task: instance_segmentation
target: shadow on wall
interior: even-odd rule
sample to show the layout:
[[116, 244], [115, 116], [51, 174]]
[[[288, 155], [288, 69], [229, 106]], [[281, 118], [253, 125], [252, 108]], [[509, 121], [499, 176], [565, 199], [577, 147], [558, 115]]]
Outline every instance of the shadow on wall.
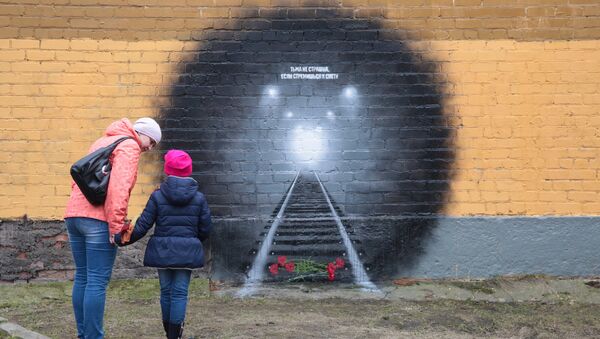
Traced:
[[214, 272], [218, 277], [230, 279], [247, 268], [249, 251], [264, 225], [282, 199], [298, 171], [318, 173], [330, 196], [364, 244], [375, 278], [395, 275], [398, 265], [410, 265], [423, 247], [422, 243], [445, 204], [453, 161], [452, 130], [444, 111], [444, 90], [446, 79], [437, 63], [426, 55], [427, 51], [412, 50], [401, 32], [384, 29], [376, 20], [356, 19], [337, 9], [314, 9], [284, 8], [260, 10], [261, 18], [233, 19], [221, 28], [203, 31], [192, 59], [180, 65], [178, 80], [172, 85], [170, 105], [162, 108], [161, 123], [164, 128], [163, 150], [177, 148], [188, 151], [194, 160], [194, 174], [207, 198], [215, 216], [230, 219], [217, 225], [213, 241]]

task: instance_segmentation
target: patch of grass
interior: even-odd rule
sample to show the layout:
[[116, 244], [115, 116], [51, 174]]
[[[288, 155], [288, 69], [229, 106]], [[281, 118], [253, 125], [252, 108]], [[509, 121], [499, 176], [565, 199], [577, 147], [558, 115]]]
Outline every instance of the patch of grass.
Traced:
[[495, 293], [495, 288], [499, 287], [499, 282], [492, 280], [486, 280], [484, 281], [453, 281], [449, 282], [450, 285], [467, 290], [474, 292], [484, 293], [490, 295]]
[[560, 292], [544, 293], [543, 292], [542, 297], [555, 297], [565, 299], [572, 295], [571, 294], [571, 293], [566, 291], [562, 291]]
[[[117, 298], [122, 300], [137, 301], [143, 300], [144, 301], [152, 300], [158, 298], [160, 294], [160, 285], [158, 279], [123, 279], [119, 280], [111, 280], [107, 293], [109, 297]], [[199, 278], [192, 278], [189, 288], [189, 295], [196, 297], [208, 297], [210, 294], [208, 280]]]
[[[74, 337], [75, 326], [71, 302], [72, 282], [47, 282], [43, 283], [12, 284], [0, 285], [0, 315], [25, 327], [54, 338]], [[134, 337], [145, 338], [155, 337], [162, 329], [159, 300], [160, 292], [158, 279], [129, 279], [125, 280], [111, 280], [107, 292], [105, 316], [105, 330], [114, 338], [130, 338]], [[207, 300], [210, 294], [207, 279], [192, 278], [189, 290], [189, 300]], [[121, 332], [125, 327], [130, 332]], [[0, 339], [10, 338], [0, 336]]]
[[3, 333], [0, 329], [0, 339], [12, 339], [16, 337], [14, 337], [9, 335], [4, 332]]
[[404, 321], [419, 319], [419, 323], [426, 324], [436, 330], [455, 330], [477, 336], [486, 336], [492, 334], [502, 336], [515, 336], [522, 327], [527, 327], [538, 333], [545, 333], [553, 337], [575, 337], [590, 336], [594, 337], [600, 334], [600, 329], [598, 321], [594, 319], [594, 311], [600, 306], [589, 304], [571, 304], [567, 302], [559, 302], [550, 304], [531, 302], [496, 303], [483, 301], [470, 301], [439, 300], [432, 302], [417, 302], [420, 306], [420, 312], [414, 312]]
[[109, 297], [116, 298], [121, 300], [132, 301], [132, 300], [141, 301], [150, 300], [156, 297], [159, 290], [159, 284], [158, 279], [140, 279], [138, 280], [128, 279], [122, 280], [114, 280], [110, 282], [107, 293]]
[[50, 282], [46, 283], [28, 283], [9, 285], [0, 285], [0, 308], [17, 307], [15, 306], [38, 304], [45, 301], [55, 301], [62, 302], [70, 300], [72, 285], [70, 282]]
[[463, 281], [447, 281], [448, 284], [454, 286], [474, 292], [478, 292], [490, 295], [495, 293], [495, 290], [499, 288], [503, 285], [510, 285], [514, 282], [522, 282], [531, 281], [548, 280], [552, 279], [551, 277], [543, 274], [524, 274], [520, 275], [498, 276], [483, 280]]
[[507, 281], [531, 281], [544, 280], [548, 280], [553, 279], [549, 276], [544, 274], [520, 274], [522, 275], [517, 275], [503, 276], [495, 278], [494, 279], [504, 280]]

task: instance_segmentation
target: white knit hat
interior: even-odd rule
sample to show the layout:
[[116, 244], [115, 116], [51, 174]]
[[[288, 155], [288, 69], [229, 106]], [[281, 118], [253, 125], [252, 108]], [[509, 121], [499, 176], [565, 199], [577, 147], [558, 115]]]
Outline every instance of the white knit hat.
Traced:
[[161, 135], [162, 137], [161, 129], [157, 122], [153, 119], [148, 117], [138, 119], [133, 126], [135, 131], [139, 133], [143, 134], [149, 137], [154, 140], [158, 144], [161, 140]]

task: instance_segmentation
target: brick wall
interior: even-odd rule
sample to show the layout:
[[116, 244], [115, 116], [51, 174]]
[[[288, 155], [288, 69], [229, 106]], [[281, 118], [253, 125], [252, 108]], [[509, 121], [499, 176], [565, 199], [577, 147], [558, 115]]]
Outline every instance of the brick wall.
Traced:
[[[600, 49], [600, 7], [595, 1], [405, 1], [401, 2], [365, 1], [170, 1], [168, 7], [157, 1], [20, 1], [0, 3], [0, 129], [0, 218], [17, 218], [24, 214], [37, 219], [60, 219], [69, 193], [68, 165], [79, 158], [110, 122], [118, 118], [169, 115], [181, 94], [176, 89], [186, 65], [213, 56], [207, 63], [227, 63], [228, 48], [237, 48], [235, 43], [253, 41], [268, 51], [273, 40], [272, 32], [304, 31], [307, 45], [327, 39], [314, 32], [342, 32], [333, 40], [347, 43], [361, 54], [372, 43], [397, 44], [417, 58], [431, 62], [431, 73], [440, 83], [442, 124], [450, 129], [446, 138], [453, 151], [450, 168], [443, 178], [447, 183], [433, 212], [454, 215], [597, 215], [600, 211], [598, 202], [598, 128]], [[242, 207], [262, 204], [245, 198], [253, 195], [261, 184], [255, 177], [243, 182], [214, 182], [213, 205], [225, 215], [256, 212]], [[135, 217], [160, 179], [160, 151], [144, 154], [138, 182], [132, 196], [130, 214]], [[203, 161], [216, 159], [198, 159], [199, 176], [214, 174], [244, 177], [242, 171]], [[367, 181], [370, 189], [378, 185], [378, 178], [352, 179], [337, 188], [338, 194], [361, 188], [359, 181]], [[260, 213], [270, 210], [280, 195], [273, 191], [273, 197], [267, 196]], [[290, 180], [268, 169], [269, 182]], [[219, 198], [225, 191], [239, 193], [236, 201]], [[283, 50], [270, 64], [285, 63], [287, 57]], [[234, 142], [236, 137], [215, 134], [216, 139]], [[385, 192], [372, 205], [385, 201]], [[165, 132], [173, 139], [176, 129]]]
[[[28, 219], [0, 221], [0, 281], [60, 280], [73, 279], [74, 267], [68, 237], [64, 230], [64, 224], [60, 221], [35, 221]], [[112, 276], [116, 278], [128, 278], [151, 277], [156, 276], [156, 270], [149, 268], [144, 268], [141, 264], [147, 239], [143, 239], [140, 243], [120, 249]], [[206, 274], [203, 269], [194, 274]]]
[[268, 29], [269, 20], [301, 20], [309, 18], [326, 18], [337, 17], [341, 20], [352, 20], [366, 18], [379, 21], [384, 28], [409, 32], [414, 38], [424, 40], [495, 39], [536, 40], [559, 39], [596, 39], [600, 33], [599, 5], [593, 0], [529, 0], [525, 1], [483, 0], [411, 0], [407, 1], [341, 0], [177, 0], [167, 2], [155, 0], [96, 0], [52, 1], [19, 0], [15, 1], [4, 1], [0, 8], [0, 37], [7, 38], [36, 37], [42, 39], [66, 39], [81, 38], [127, 40], [202, 40], [202, 30], [209, 28], [229, 30]]

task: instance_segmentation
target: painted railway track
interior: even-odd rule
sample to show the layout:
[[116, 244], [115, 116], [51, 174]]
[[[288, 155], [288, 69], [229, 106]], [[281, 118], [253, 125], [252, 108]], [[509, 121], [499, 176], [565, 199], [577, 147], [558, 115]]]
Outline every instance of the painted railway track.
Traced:
[[[297, 262], [308, 260], [312, 262], [325, 264], [329, 262], [333, 262], [338, 258], [344, 260], [345, 264], [343, 268], [336, 271], [336, 281], [352, 282], [366, 289], [378, 291], [375, 285], [370, 280], [360, 259], [364, 253], [362, 249], [360, 240], [355, 237], [353, 230], [345, 226], [340, 219], [341, 211], [332, 200], [316, 172], [299, 172], [296, 176], [279, 205], [275, 210], [271, 219], [256, 242], [256, 247], [251, 251], [255, 256], [252, 264], [249, 268], [244, 288], [240, 291], [240, 295], [247, 295], [252, 293], [252, 289], [264, 281], [278, 281], [293, 280], [297, 275], [283, 271], [275, 276], [269, 273], [268, 266], [277, 263], [278, 257], [285, 256], [288, 261]], [[313, 278], [308, 274], [307, 279], [322, 280], [324, 275], [318, 275]]]

